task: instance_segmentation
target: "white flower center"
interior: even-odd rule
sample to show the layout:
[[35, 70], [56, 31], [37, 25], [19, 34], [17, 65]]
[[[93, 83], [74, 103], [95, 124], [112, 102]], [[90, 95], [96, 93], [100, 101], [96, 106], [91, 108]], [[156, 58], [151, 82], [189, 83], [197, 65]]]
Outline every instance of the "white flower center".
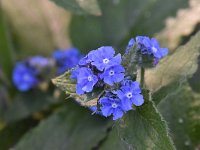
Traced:
[[90, 76], [88, 76], [88, 81], [92, 81], [92, 77]]
[[117, 108], [119, 106], [115, 103], [112, 103], [112, 108]]
[[105, 58], [104, 60], [103, 58], [103, 63], [105, 64], [109, 63], [109, 59]]
[[116, 73], [112, 70], [110, 70], [109, 72], [109, 76], [110, 74], [111, 76], [115, 74]]
[[156, 49], [158, 48], [153, 47], [152, 46], [152, 51], [155, 52], [159, 51]]
[[30, 78], [31, 77], [27, 74], [26, 74], [23, 76], [24, 80], [29, 80]]
[[132, 98], [132, 93], [130, 92], [125, 95], [129, 98]]

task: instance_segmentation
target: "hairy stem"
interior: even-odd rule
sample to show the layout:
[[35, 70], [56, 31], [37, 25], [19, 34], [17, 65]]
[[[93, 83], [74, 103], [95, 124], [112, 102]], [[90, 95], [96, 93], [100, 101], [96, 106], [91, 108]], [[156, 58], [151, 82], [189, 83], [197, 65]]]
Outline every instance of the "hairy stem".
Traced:
[[140, 82], [141, 88], [144, 88], [144, 82], [145, 70], [142, 66], [141, 69], [140, 74], [141, 72], [140, 77]]

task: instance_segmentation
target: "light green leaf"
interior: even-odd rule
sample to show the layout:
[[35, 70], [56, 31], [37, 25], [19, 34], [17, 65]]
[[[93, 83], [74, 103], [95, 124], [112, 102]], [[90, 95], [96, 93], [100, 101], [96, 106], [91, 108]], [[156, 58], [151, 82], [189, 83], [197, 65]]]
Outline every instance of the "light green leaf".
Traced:
[[54, 79], [52, 79], [52, 82], [58, 87], [65, 92], [68, 96], [72, 98], [80, 104], [80, 105], [85, 106], [93, 106], [97, 105], [97, 102], [102, 93], [102, 89], [97, 90], [87, 94], [80, 95], [76, 94], [76, 84], [75, 80], [71, 79], [71, 71], [73, 70], [69, 70], [62, 75]]
[[93, 148], [97, 146], [102, 139], [106, 136], [107, 128], [110, 127], [110, 122], [104, 119], [97, 116], [93, 116], [84, 108], [69, 102], [56, 113], [51, 116], [45, 120], [44, 120], [35, 128], [26, 134], [16, 146], [14, 149], [19, 150], [23, 150], [28, 148], [30, 150], [37, 150], [35, 149], [44, 150], [88, 150]]
[[115, 128], [109, 133], [113, 136], [108, 136], [108, 138], [101, 148], [101, 149], [105, 150], [110, 149], [113, 147], [117, 150], [121, 150], [121, 147], [125, 147], [122, 149], [128, 149], [149, 150], [173, 150], [175, 149], [172, 142], [170, 137], [169, 136], [168, 130], [165, 122], [155, 107], [151, 99], [149, 94], [146, 92], [144, 92], [145, 99], [145, 103], [140, 107], [136, 108], [136, 110], [134, 111], [129, 112], [124, 116], [123, 120], [116, 124]]
[[198, 32], [186, 45], [182, 46], [179, 47], [175, 52], [164, 59], [156, 68], [149, 70], [146, 71], [145, 78], [147, 87], [153, 91], [156, 98], [155, 99], [157, 104], [169, 93], [174, 91], [178, 89], [181, 85], [183, 83], [190, 77], [194, 74], [197, 69], [198, 63], [198, 57], [200, 53], [200, 32]]
[[58, 5], [76, 13], [81, 14], [86, 13], [98, 16], [101, 15], [101, 11], [98, 4], [97, 0], [51, 0], [53, 1]]

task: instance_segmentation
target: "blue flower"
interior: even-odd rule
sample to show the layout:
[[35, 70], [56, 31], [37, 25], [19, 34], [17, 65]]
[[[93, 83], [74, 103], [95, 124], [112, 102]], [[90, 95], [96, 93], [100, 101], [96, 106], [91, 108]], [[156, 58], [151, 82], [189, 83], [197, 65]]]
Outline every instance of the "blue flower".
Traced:
[[15, 65], [15, 68], [14, 68], [12, 77], [14, 85], [18, 88], [17, 89], [23, 92], [23, 91], [27, 91], [36, 86], [38, 83], [39, 82], [37, 78], [35, 73], [37, 72], [32, 68], [28, 67], [25, 63], [19, 63]]
[[134, 104], [136, 106], [141, 106], [144, 102], [143, 96], [139, 93], [141, 93], [141, 90], [138, 82], [136, 81], [132, 82], [134, 81], [128, 81], [120, 88], [121, 89], [117, 91], [117, 95], [122, 102], [123, 109], [125, 109], [127, 111], [131, 109], [132, 109], [132, 104]]
[[45, 67], [50, 65], [50, 59], [40, 56], [33, 56], [35, 57], [31, 57], [28, 61], [29, 65], [32, 67]]
[[77, 83], [76, 90], [77, 94], [82, 95], [80, 94], [84, 94], [84, 92], [91, 92], [93, 90], [93, 86], [97, 83], [98, 79], [97, 76], [92, 73], [91, 69], [84, 67], [79, 69], [78, 68], [77, 79]]
[[92, 106], [88, 108], [92, 111], [92, 114], [97, 114], [102, 116], [102, 112], [97, 109], [97, 106]]
[[135, 41], [132, 37], [129, 41], [127, 46], [126, 49], [125, 53], [127, 54], [131, 48], [135, 45]]
[[106, 69], [100, 76], [100, 78], [104, 80], [104, 82], [112, 86], [113, 84], [121, 81], [124, 79], [124, 75], [125, 69], [120, 65], [116, 65], [118, 66], [112, 66]]
[[123, 108], [121, 106], [121, 101], [119, 99], [115, 98], [106, 97], [102, 97], [99, 101], [99, 103], [101, 106], [100, 108], [103, 116], [107, 117], [113, 115], [113, 120], [116, 120], [122, 117], [124, 113]]
[[76, 69], [72, 70], [71, 74], [71, 78], [77, 80], [77, 78], [79, 71], [80, 68], [74, 68]]
[[80, 59], [79, 64], [80, 66], [84, 66], [92, 62], [92, 60], [87, 56], [92, 55], [95, 53], [95, 50], [90, 51], [85, 57], [84, 57]]
[[149, 37], [143, 36], [137, 36], [136, 39], [136, 41], [138, 45], [138, 49], [140, 49], [142, 54], [153, 55], [155, 58], [160, 59], [167, 55], [168, 53], [168, 49], [166, 48], [160, 48], [160, 46], [158, 42], [155, 38], [150, 39]]
[[63, 50], [56, 50], [53, 54], [53, 58], [55, 59], [58, 69], [58, 74], [62, 74], [63, 73], [69, 69], [73, 68], [74, 67], [79, 64], [78, 63], [79, 61], [82, 56], [81, 56], [79, 51], [77, 50], [79, 49], [73, 48], [69, 48], [71, 49]]
[[115, 52], [113, 48], [110, 46], [104, 46], [102, 47], [101, 47], [91, 53], [88, 54], [88, 59], [92, 62], [91, 64], [95, 66], [98, 70], [102, 71], [107, 68], [114, 65], [120, 65], [121, 61], [121, 54], [118, 54], [118, 55], [114, 57]]

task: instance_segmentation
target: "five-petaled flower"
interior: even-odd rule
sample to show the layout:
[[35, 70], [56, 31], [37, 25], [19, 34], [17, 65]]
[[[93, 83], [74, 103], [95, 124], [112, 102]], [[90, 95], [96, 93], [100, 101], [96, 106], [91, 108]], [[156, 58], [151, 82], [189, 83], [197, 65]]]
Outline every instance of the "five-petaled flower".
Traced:
[[132, 104], [134, 104], [136, 106], [141, 106], [144, 102], [143, 96], [141, 94], [141, 90], [138, 82], [136, 81], [132, 82], [134, 81], [126, 81], [124, 85], [117, 91], [117, 95], [122, 102], [122, 104], [123, 108], [127, 111], [131, 109], [132, 109]]
[[117, 98], [103, 97], [99, 100], [99, 104], [101, 104], [101, 107], [100, 108], [103, 116], [107, 117], [113, 115], [113, 120], [116, 120], [122, 117], [124, 113], [123, 108], [121, 106], [121, 101]]
[[100, 76], [100, 78], [102, 78], [104, 82], [112, 86], [114, 83], [117, 83], [123, 80], [124, 78], [124, 74], [125, 70], [124, 69], [121, 65], [116, 65], [118, 66], [112, 66], [106, 69]]
[[122, 61], [121, 58], [121, 54], [118, 54], [118, 55], [114, 57], [115, 52], [113, 48], [110, 46], [105, 46], [101, 47], [96, 50], [91, 53], [88, 54], [88, 58], [92, 65], [96, 66], [96, 67], [99, 71], [103, 71], [105, 69], [109, 68], [111, 66], [116, 65], [120, 65], [121, 61]]
[[168, 49], [166, 48], [161, 48], [158, 41], [154, 38], [150, 39], [149, 37], [143, 36], [137, 36], [136, 39], [136, 43], [138, 44], [138, 48], [141, 52], [142, 54], [151, 55], [155, 58], [159, 60], [160, 59], [164, 57], [168, 54]]
[[93, 90], [93, 86], [97, 83], [98, 79], [97, 76], [92, 73], [91, 69], [84, 67], [83, 68], [79, 68], [78, 70], [77, 77], [77, 81], [76, 90], [77, 94], [82, 95], [80, 94], [84, 94], [84, 92], [91, 92]]
[[57, 67], [57, 72], [58, 74], [62, 74], [63, 73], [69, 69], [70, 69], [76, 66], [81, 58], [82, 57], [79, 51], [77, 50], [79, 49], [73, 48], [69, 48], [71, 49], [61, 50], [56, 50], [53, 54], [53, 58], [55, 59]]
[[28, 67], [26, 63], [17, 63], [15, 66], [14, 70], [13, 71], [13, 82], [15, 86], [16, 86], [18, 90], [23, 91], [21, 92], [27, 91], [36, 86], [37, 85], [39, 81], [36, 76], [36, 70], [32, 68]]

